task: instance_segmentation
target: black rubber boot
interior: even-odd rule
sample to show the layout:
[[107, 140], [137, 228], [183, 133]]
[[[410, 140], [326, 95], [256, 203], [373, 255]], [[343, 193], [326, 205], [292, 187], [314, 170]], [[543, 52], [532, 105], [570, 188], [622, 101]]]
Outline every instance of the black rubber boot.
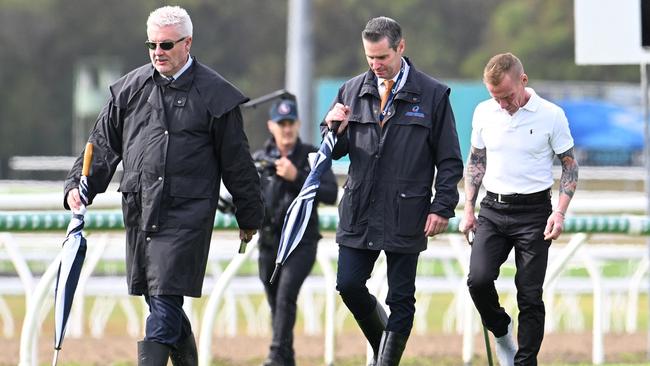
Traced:
[[262, 366], [284, 366], [283, 364], [278, 361], [276, 361], [270, 358], [267, 358], [262, 364]]
[[375, 308], [366, 318], [360, 320], [356, 320], [363, 333], [374, 352], [373, 359], [367, 366], [376, 366], [379, 352], [381, 339], [387, 323], [387, 316], [383, 308], [377, 301]]
[[408, 336], [403, 335], [395, 332], [385, 331], [383, 334], [381, 339], [380, 350], [377, 366], [398, 366], [407, 342]]
[[172, 365], [177, 366], [198, 366], [198, 358], [197, 349], [193, 333], [187, 338], [176, 345], [176, 349], [171, 349], [170, 354]]
[[262, 364], [262, 366], [295, 366], [296, 364], [294, 358], [292, 358], [285, 360], [279, 360], [268, 357]]
[[[295, 355], [292, 346], [275, 347], [272, 344], [270, 353], [267, 358], [262, 364], [262, 366], [296, 366], [295, 359]], [[293, 340], [289, 343], [292, 344]]]
[[144, 340], [138, 342], [138, 366], [166, 366], [169, 358], [170, 348], [166, 345], [160, 343], [149, 341]]

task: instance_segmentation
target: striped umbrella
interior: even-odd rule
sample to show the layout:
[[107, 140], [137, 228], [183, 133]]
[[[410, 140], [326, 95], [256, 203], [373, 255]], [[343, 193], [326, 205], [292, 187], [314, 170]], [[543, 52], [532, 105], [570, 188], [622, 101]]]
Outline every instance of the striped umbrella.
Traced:
[[320, 180], [323, 173], [330, 169], [332, 163], [331, 154], [333, 147], [336, 143], [337, 139], [336, 133], [340, 122], [334, 122], [332, 127], [326, 135], [317, 153], [310, 154], [310, 160], [311, 170], [298, 195], [292, 202], [287, 211], [284, 222], [274, 270], [269, 282], [273, 283], [279, 273], [280, 268], [300, 242], [307, 227], [311, 214], [316, 194], [320, 185]]
[[57, 364], [58, 356], [64, 337], [67, 323], [70, 313], [73, 299], [80, 275], [81, 270], [86, 253], [87, 246], [86, 239], [83, 237], [82, 230], [84, 226], [84, 216], [86, 212], [86, 206], [88, 202], [88, 178], [93, 151], [93, 145], [89, 143], [85, 147], [82, 173], [79, 184], [79, 192], [82, 204], [79, 210], [73, 210], [72, 217], [68, 225], [66, 238], [63, 243], [62, 248], [61, 262], [59, 266], [56, 282], [55, 292], [54, 313], [55, 328], [53, 365]]

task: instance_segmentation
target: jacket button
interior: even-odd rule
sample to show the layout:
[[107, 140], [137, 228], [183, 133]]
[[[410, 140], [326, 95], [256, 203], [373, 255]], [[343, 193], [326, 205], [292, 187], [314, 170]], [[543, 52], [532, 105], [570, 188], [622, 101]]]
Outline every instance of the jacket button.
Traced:
[[158, 177], [158, 180], [161, 181], [164, 179], [162, 177]]
[[372, 241], [371, 240], [368, 244], [369, 247], [372, 247], [374, 245]]
[[164, 134], [167, 135], [168, 135], [168, 131], [165, 131]]
[[152, 225], [151, 227], [152, 229], [156, 229], [158, 227], [156, 225]]
[[146, 241], [149, 242], [151, 241], [151, 237], [146, 237]]

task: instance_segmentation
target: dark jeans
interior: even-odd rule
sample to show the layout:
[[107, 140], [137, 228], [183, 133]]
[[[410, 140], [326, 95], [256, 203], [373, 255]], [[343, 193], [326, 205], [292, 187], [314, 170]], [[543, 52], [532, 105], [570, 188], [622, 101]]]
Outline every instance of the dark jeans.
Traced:
[[269, 357], [275, 361], [284, 362], [283, 365], [292, 364], [294, 359], [293, 340], [293, 328], [296, 321], [297, 299], [301, 286], [311, 270], [316, 259], [317, 243], [313, 242], [301, 242], [287, 259], [274, 283], [270, 286], [269, 281], [275, 266], [277, 250], [264, 246], [260, 246], [258, 263], [259, 267], [259, 276], [264, 286], [268, 303], [271, 309], [273, 335], [271, 344]]
[[[356, 319], [365, 319], [375, 308], [377, 299], [369, 293], [366, 283], [370, 276], [380, 252], [373, 250], [357, 249], [343, 246], [339, 246], [338, 268], [337, 275], [337, 288], [345, 304], [352, 313]], [[386, 302], [390, 309], [390, 314], [385, 330], [399, 333], [408, 336], [412, 328], [415, 310], [415, 278], [419, 253], [409, 254], [385, 252], [387, 259], [387, 277], [389, 289]]]
[[517, 301], [519, 310], [518, 327], [518, 341], [519, 349], [515, 358], [515, 365], [537, 365], [536, 358], [543, 340], [545, 311], [542, 295], [542, 286], [544, 281], [548, 257], [548, 251], [551, 241], [545, 241], [543, 232], [552, 209], [550, 201], [532, 205], [499, 203], [487, 198], [482, 201], [479, 213], [477, 230], [472, 247], [468, 280], [469, 291], [486, 327], [497, 337], [507, 334], [507, 327], [511, 319], [500, 305], [494, 282], [498, 277], [500, 267], [506, 260], [513, 247], [515, 251]]
[[146, 319], [145, 340], [165, 344], [169, 346], [174, 347], [189, 336], [192, 335], [191, 324], [182, 307], [184, 300], [183, 296], [169, 295], [164, 295], [152, 296], [144, 295], [145, 300], [149, 306], [150, 314]]

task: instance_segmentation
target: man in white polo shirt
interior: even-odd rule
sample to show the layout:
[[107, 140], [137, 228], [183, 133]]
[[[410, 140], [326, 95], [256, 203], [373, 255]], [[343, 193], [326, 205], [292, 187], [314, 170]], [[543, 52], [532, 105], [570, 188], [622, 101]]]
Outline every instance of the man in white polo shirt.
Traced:
[[[499, 365], [537, 365], [537, 357], [544, 334], [545, 307], [542, 298], [542, 288], [547, 265], [548, 249], [553, 239], [557, 239], [562, 231], [565, 214], [576, 188], [578, 177], [578, 165], [574, 156], [573, 142], [565, 115], [561, 108], [537, 95], [533, 89], [527, 87], [528, 79], [520, 60], [509, 52], [492, 57], [484, 69], [484, 82], [492, 98], [481, 103], [475, 109], [472, 125], [471, 146], [464, 183], [465, 195], [464, 216], [459, 228], [470, 238], [474, 235], [468, 280], [469, 291], [486, 327], [495, 335]], [[519, 311], [517, 336], [518, 349], [512, 337], [513, 321], [500, 305], [494, 282], [499, 274], [499, 268], [506, 260], [513, 247], [515, 251], [517, 299]], [[553, 156], [558, 156], [562, 166], [558, 203], [554, 211], [551, 202]], [[488, 192], [481, 202], [478, 220], [475, 215], [475, 205], [481, 183]]]

